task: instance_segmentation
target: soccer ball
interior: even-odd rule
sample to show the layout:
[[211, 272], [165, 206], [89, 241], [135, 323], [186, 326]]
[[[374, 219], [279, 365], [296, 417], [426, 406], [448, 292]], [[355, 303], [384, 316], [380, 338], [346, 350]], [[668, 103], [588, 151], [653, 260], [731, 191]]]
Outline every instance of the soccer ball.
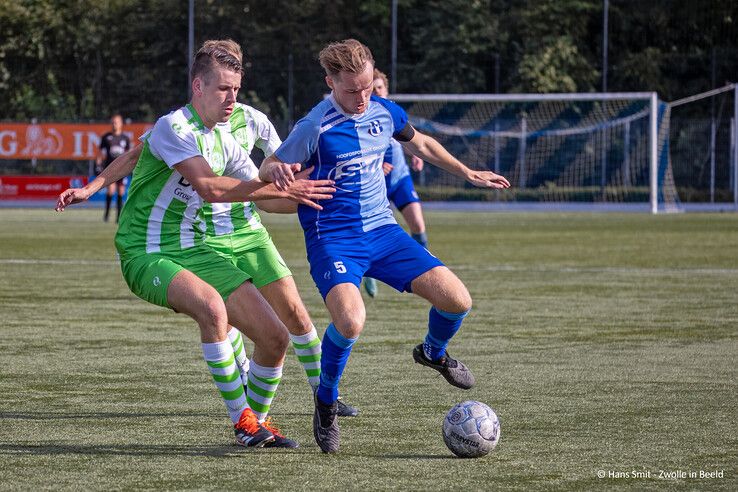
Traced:
[[444, 441], [448, 448], [456, 455], [463, 458], [474, 458], [484, 456], [494, 449], [500, 439], [500, 425], [497, 415], [489, 406], [477, 401], [464, 401], [454, 406], [447, 414], [443, 422], [442, 430]]

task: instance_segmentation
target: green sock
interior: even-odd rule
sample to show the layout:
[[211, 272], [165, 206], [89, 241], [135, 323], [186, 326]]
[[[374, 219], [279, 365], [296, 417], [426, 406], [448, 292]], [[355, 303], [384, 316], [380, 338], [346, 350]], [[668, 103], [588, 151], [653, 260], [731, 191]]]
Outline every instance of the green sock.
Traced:
[[321, 343], [314, 325], [309, 333], [302, 335], [289, 335], [293, 345], [296, 354], [306, 373], [309, 384], [315, 389], [319, 385], [320, 379], [320, 371]]
[[232, 345], [236, 364], [239, 370], [241, 377], [244, 387], [247, 383], [247, 374], [249, 370], [249, 360], [246, 355], [244, 340], [241, 332], [234, 327], [231, 327], [228, 333], [228, 337]]
[[282, 366], [274, 367], [268, 367], [260, 366], [251, 360], [248, 376], [248, 380], [246, 398], [248, 405], [254, 412], [261, 423], [265, 420], [269, 410], [282, 376]]
[[202, 348], [205, 361], [227, 407], [230, 417], [234, 424], [238, 422], [243, 411], [248, 407], [247, 400], [239, 372], [235, 360], [232, 345], [228, 339], [220, 342], [210, 343], [202, 343]]

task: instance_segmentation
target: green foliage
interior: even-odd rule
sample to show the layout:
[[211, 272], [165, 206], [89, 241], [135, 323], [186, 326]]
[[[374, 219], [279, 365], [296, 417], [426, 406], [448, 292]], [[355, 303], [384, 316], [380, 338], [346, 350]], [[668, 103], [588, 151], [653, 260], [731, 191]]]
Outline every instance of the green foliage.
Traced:
[[551, 44], [539, 47], [539, 49], [523, 56], [519, 68], [520, 88], [529, 88], [530, 92], [542, 93], [565, 92], [586, 92], [592, 89], [595, 79], [598, 74], [586, 61], [581, 55], [570, 36], [562, 36], [551, 40]]
[[[181, 104], [188, 96], [187, 3], [177, 0], [23, 0], [0, 0], [0, 101], [0, 119], [106, 119], [113, 110], [133, 118], [151, 120]], [[601, 89], [602, 53], [602, 0], [429, 0], [399, 0], [397, 89], [401, 92], [493, 92], [498, 75], [502, 92], [592, 91]], [[211, 38], [231, 37], [243, 45], [247, 64], [243, 100], [255, 100], [274, 119], [287, 120], [288, 58], [293, 55], [294, 120], [306, 113], [327, 90], [316, 55], [327, 42], [354, 36], [372, 48], [378, 67], [390, 72], [390, 2], [386, 0], [351, 1], [347, 0], [277, 0], [266, 5], [254, 0], [235, 2], [205, 0], [196, 2], [195, 43]], [[635, 4], [630, 0], [610, 0], [608, 89], [615, 91], [657, 90], [663, 99], [669, 100], [708, 89], [714, 85], [733, 80], [738, 70], [738, 2], [727, 0], [696, 2], [689, 0], [659, 0]], [[499, 58], [500, 74], [494, 67]]]
[[491, 14], [489, 1], [447, 0], [407, 2], [399, 12], [403, 36], [399, 43], [398, 59], [399, 63], [397, 87], [399, 92], [431, 93], [436, 92], [487, 92], [489, 83], [486, 77], [493, 60], [493, 55], [499, 48], [497, 37], [499, 30], [499, 20]]

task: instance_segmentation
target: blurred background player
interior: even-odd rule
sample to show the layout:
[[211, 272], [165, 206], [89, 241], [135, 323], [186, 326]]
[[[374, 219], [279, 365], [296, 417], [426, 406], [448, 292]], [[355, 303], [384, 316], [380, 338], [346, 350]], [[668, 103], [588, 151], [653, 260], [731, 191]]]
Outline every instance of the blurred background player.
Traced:
[[[398, 141], [393, 138], [385, 156], [383, 167], [386, 183], [388, 198], [402, 214], [410, 230], [411, 237], [424, 247], [428, 247], [425, 225], [419, 197], [414, 186], [402, 147]], [[388, 78], [384, 73], [374, 68], [374, 94], [383, 98], [388, 98]], [[364, 288], [371, 297], [375, 297], [378, 291], [378, 286], [376, 280], [370, 277], [364, 277]], [[423, 169], [423, 160], [413, 154], [411, 158], [412, 170], [418, 172]]]
[[[112, 131], [106, 133], [101, 137], [98, 155], [96, 158], [96, 174], [100, 174], [105, 168], [117, 158], [132, 148], [131, 142], [128, 136], [123, 133], [123, 119], [121, 115], [117, 113], [111, 116]], [[104, 221], [108, 222], [111, 203], [113, 194], [117, 192], [117, 206], [116, 223], [118, 222], [123, 202], [123, 197], [125, 192], [127, 177], [126, 177], [108, 185], [106, 191], [106, 200], [104, 216]]]

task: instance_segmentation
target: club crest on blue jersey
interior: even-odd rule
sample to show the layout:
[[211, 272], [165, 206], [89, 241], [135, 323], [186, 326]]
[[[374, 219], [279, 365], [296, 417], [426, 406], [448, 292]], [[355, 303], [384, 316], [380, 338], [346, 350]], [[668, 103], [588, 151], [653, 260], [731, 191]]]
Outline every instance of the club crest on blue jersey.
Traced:
[[381, 125], [379, 120], [373, 120], [368, 123], [369, 127], [368, 133], [373, 136], [378, 136], [382, 133], [383, 129]]

